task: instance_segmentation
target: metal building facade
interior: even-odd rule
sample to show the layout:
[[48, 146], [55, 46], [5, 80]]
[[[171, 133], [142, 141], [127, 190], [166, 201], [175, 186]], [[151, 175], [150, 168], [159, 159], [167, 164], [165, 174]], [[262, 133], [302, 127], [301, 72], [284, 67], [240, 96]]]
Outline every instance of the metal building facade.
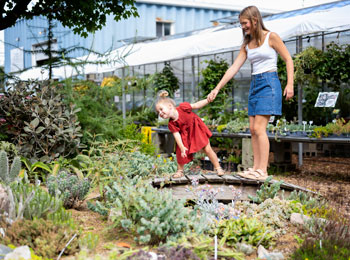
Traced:
[[[112, 17], [108, 15], [106, 25], [102, 29], [94, 34], [89, 34], [87, 39], [74, 34], [71, 29], [65, 28], [58, 22], [54, 22], [53, 34], [57, 42], [55, 46], [58, 50], [63, 48], [68, 49], [78, 46], [86, 48], [90, 48], [101, 53], [114, 49], [122, 45], [124, 41], [129, 42], [134, 39], [152, 39], [156, 38], [156, 21], [164, 22], [168, 22], [172, 24], [172, 33], [181, 33], [209, 27], [213, 25], [211, 21], [223, 17], [237, 14], [238, 11], [179, 6], [163, 5], [159, 4], [135, 3], [140, 16], [136, 18], [131, 18], [117, 22]], [[48, 21], [42, 17], [36, 17], [31, 20], [20, 19], [15, 26], [6, 29], [4, 34], [5, 48], [5, 72], [7, 73], [33, 67], [35, 57], [32, 52], [34, 46], [47, 41]], [[75, 50], [69, 54], [73, 57], [83, 56], [87, 52], [83, 50]]]

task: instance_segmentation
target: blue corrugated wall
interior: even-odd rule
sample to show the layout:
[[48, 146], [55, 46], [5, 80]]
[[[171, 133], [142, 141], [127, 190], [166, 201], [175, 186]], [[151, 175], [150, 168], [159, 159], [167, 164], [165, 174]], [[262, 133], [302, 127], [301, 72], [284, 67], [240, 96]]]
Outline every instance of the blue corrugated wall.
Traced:
[[[59, 48], [68, 48], [79, 45], [86, 48], [92, 47], [95, 51], [102, 52], [119, 47], [121, 44], [119, 40], [131, 38], [136, 36], [143, 37], [156, 37], [156, 19], [158, 19], [174, 21], [174, 33], [180, 33], [213, 26], [210, 21], [219, 18], [233, 15], [237, 12], [232, 11], [218, 10], [162, 5], [139, 3], [136, 4], [140, 17], [115, 22], [112, 16], [109, 16], [105, 27], [93, 35], [89, 35], [86, 39], [73, 34], [70, 29], [65, 28], [59, 23], [55, 22], [54, 34], [58, 41]], [[25, 50], [31, 50], [33, 44], [47, 40], [41, 33], [47, 26], [47, 21], [41, 17], [36, 17], [31, 20], [19, 20], [15, 26], [6, 29], [4, 34], [5, 48], [5, 72], [10, 72], [10, 51], [14, 48], [21, 47]], [[24, 67], [29, 69], [32, 65], [32, 58], [30, 52], [24, 52]], [[82, 50], [71, 53], [72, 58], [84, 55]]]

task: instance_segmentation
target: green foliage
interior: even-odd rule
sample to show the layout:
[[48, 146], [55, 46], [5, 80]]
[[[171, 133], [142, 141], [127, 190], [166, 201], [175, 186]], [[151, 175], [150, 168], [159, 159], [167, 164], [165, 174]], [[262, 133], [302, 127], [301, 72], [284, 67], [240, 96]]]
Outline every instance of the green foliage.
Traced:
[[69, 106], [62, 103], [62, 97], [58, 93], [56, 87], [50, 85], [46, 82], [41, 83], [37, 82], [28, 82], [24, 83], [18, 83], [10, 86], [8, 90], [0, 100], [0, 110], [4, 113], [6, 121], [8, 127], [7, 134], [11, 140], [19, 149], [21, 155], [28, 158], [40, 159], [44, 163], [60, 156], [68, 156], [76, 153], [80, 147], [81, 128], [77, 119], [76, 113], [80, 110], [73, 105]]
[[238, 219], [232, 219], [224, 220], [218, 224], [217, 231], [217, 235], [220, 240], [219, 244], [223, 246], [226, 242], [228, 246], [233, 246], [238, 243], [244, 243], [256, 246], [260, 244], [266, 247], [270, 245], [275, 235], [275, 233], [265, 227], [265, 225], [256, 218], [240, 218]]
[[248, 130], [249, 128], [249, 120], [250, 119], [246, 118], [242, 120], [243, 119], [236, 118], [236, 119], [229, 121], [226, 125], [226, 130], [230, 133], [234, 133], [245, 132], [247, 128]]
[[261, 186], [259, 190], [257, 190], [256, 195], [258, 195], [254, 197], [250, 195], [248, 195], [249, 199], [253, 201], [255, 203], [261, 203], [266, 200], [266, 199], [271, 198], [273, 199], [277, 194], [280, 189], [280, 185], [284, 182], [282, 181], [274, 182], [274, 183], [270, 185], [270, 181], [272, 180], [272, 176], [269, 176], [264, 182]]
[[96, 203], [96, 207], [101, 209], [110, 210], [110, 218], [116, 227], [121, 227], [130, 232], [135, 236], [135, 240], [142, 244], [151, 244], [155, 245], [170, 239], [178, 238], [184, 231], [188, 229], [191, 221], [191, 217], [187, 209], [183, 205], [184, 201], [173, 198], [170, 192], [157, 190], [152, 187], [140, 182], [134, 185], [126, 180], [122, 182], [113, 182], [111, 185], [106, 187], [105, 197], [107, 201], [103, 204]]
[[22, 157], [20, 161], [24, 164], [27, 175], [29, 179], [33, 179], [37, 180], [39, 176], [41, 179], [45, 179], [46, 178], [46, 174], [51, 172], [51, 168], [49, 165], [39, 161], [33, 162], [30, 160], [26, 158]]
[[275, 231], [277, 235], [284, 234], [286, 233], [288, 225], [290, 221], [290, 217], [292, 213], [301, 213], [303, 207], [300, 203], [296, 201], [282, 200], [276, 197], [273, 199], [268, 199], [261, 203], [257, 204], [247, 202], [237, 203], [237, 208], [238, 206], [247, 218], [256, 218], [260, 220], [265, 225], [270, 229]]
[[[80, 231], [74, 225], [65, 223], [66, 224], [56, 224], [49, 220], [39, 219], [32, 220], [19, 220], [12, 224], [6, 231], [6, 237], [1, 237], [2, 243], [8, 244], [10, 243], [16, 246], [28, 245], [38, 255], [47, 258], [53, 258], [58, 256], [60, 252], [65, 246], [74, 234], [80, 234]], [[71, 255], [79, 251], [78, 239], [74, 239], [64, 251], [64, 255]]]
[[175, 92], [179, 87], [179, 85], [178, 78], [174, 75], [173, 70], [169, 63], [165, 63], [165, 65], [162, 71], [163, 72], [156, 73], [154, 77], [154, 89], [155, 93], [157, 93], [161, 90], [166, 90], [169, 94], [170, 97], [173, 97]]
[[79, 180], [77, 176], [70, 174], [65, 171], [61, 171], [57, 176], [51, 175], [47, 178], [47, 185], [49, 192], [52, 196], [59, 196], [62, 198], [64, 207], [67, 208], [71, 208], [82, 202], [85, 198], [90, 188], [90, 182], [86, 179]]
[[15, 157], [12, 164], [10, 168], [9, 169], [8, 157], [7, 159], [7, 154], [5, 151], [1, 150], [0, 153], [0, 180], [5, 183], [8, 184], [14, 181], [16, 177], [18, 177], [19, 174], [21, 169], [21, 162], [19, 157]]
[[[208, 63], [207, 67], [201, 71], [203, 77], [203, 81], [199, 82], [199, 86], [201, 89], [203, 98], [206, 98], [209, 93], [215, 88], [229, 67], [225, 60], [216, 61], [214, 60], [204, 61]], [[221, 89], [216, 98], [209, 106], [206, 106], [200, 110], [211, 119], [221, 117], [225, 117], [226, 110], [231, 104], [228, 93], [229, 93], [230, 89], [229, 87], [233, 86], [233, 80], [230, 80], [225, 88]], [[223, 120], [221, 120], [221, 123], [225, 123]]]
[[[83, 132], [83, 140], [86, 144], [88, 140], [88, 133], [92, 135], [99, 135], [105, 139], [111, 140], [112, 139], [117, 139], [121, 129], [123, 129], [123, 121], [121, 113], [117, 108], [114, 102], [114, 96], [118, 94], [118, 89], [113, 87], [101, 87], [92, 82], [86, 81], [82, 81], [74, 82], [67, 80], [60, 85], [60, 91], [65, 98], [64, 101], [67, 105], [74, 104], [81, 110], [77, 113]], [[129, 118], [126, 119], [126, 125], [133, 121]], [[81, 90], [82, 86], [85, 90]]]
[[79, 246], [81, 250], [82, 250], [86, 249], [90, 251], [94, 251], [95, 250], [97, 246], [99, 241], [99, 237], [98, 234], [95, 234], [91, 232], [88, 232], [81, 236], [81, 237], [79, 240]]
[[305, 236], [306, 238], [301, 246], [295, 251], [291, 257], [291, 259], [299, 260], [304, 259], [315, 259], [326, 260], [331, 259], [348, 260], [350, 257], [350, 236], [349, 223], [345, 222], [333, 221], [328, 221], [326, 222], [315, 222], [315, 225], [312, 226], [312, 230], [306, 231]]
[[9, 142], [4, 141], [0, 141], [0, 150], [4, 150], [8, 155], [9, 159], [10, 162], [11, 158], [12, 158], [19, 155], [18, 150], [14, 144]]
[[[207, 235], [187, 232], [181, 236], [177, 241], [169, 241], [166, 246], [176, 247], [180, 247], [179, 246], [184, 248], [191, 249], [200, 259], [205, 260], [213, 259], [214, 251], [215, 250], [214, 243], [214, 238]], [[236, 251], [230, 247], [226, 247], [219, 242], [217, 249], [217, 253], [218, 257], [221, 257], [225, 259], [230, 259], [232, 258], [238, 260], [245, 260], [244, 254]]]
[[[11, 184], [11, 189], [13, 194], [15, 206], [16, 209], [23, 207], [23, 203], [24, 204], [23, 215], [24, 219], [32, 220], [38, 218], [50, 219], [56, 223], [61, 223], [65, 222], [70, 221], [71, 217], [70, 213], [64, 210], [62, 201], [59, 198], [51, 196], [50, 194], [38, 186], [34, 186], [30, 184], [21, 182]], [[29, 200], [29, 204], [25, 204], [22, 202]]]
[[108, 15], [112, 15], [115, 21], [119, 21], [133, 16], [138, 17], [137, 8], [134, 6], [135, 0], [107, 1], [82, 1], [50, 0], [40, 0], [29, 6], [30, 0], [16, 0], [12, 1], [6, 0], [3, 5], [9, 7], [1, 10], [1, 30], [13, 26], [18, 19], [26, 18], [31, 19], [36, 16], [43, 16], [48, 18], [57, 20], [62, 23], [62, 25], [71, 29], [74, 33], [84, 37], [88, 37], [88, 33], [92, 33], [101, 29], [106, 23]]

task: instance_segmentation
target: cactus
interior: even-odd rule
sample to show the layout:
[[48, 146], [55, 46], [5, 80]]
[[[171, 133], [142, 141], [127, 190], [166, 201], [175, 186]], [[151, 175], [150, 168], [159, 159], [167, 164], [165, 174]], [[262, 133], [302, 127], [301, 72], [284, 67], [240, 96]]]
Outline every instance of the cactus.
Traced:
[[19, 157], [17, 155], [14, 159], [10, 169], [9, 170], [9, 165], [8, 161], [7, 154], [5, 151], [1, 150], [0, 153], [0, 177], [1, 181], [7, 184], [15, 180], [16, 177], [18, 176], [21, 169], [21, 162]]
[[62, 171], [56, 176], [52, 175], [48, 177], [47, 182], [47, 186], [50, 194], [54, 196], [61, 196], [63, 201], [64, 208], [70, 208], [74, 207], [76, 203], [82, 202], [89, 191], [90, 185], [89, 181], [87, 179], [81, 180], [75, 175], [71, 175], [64, 171]]

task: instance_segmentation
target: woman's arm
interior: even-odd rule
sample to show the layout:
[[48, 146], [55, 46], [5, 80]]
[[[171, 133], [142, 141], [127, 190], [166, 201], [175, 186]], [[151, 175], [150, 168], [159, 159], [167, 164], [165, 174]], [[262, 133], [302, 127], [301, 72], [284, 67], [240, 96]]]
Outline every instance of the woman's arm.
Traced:
[[242, 66], [246, 60], [247, 58], [247, 54], [245, 48], [246, 47], [242, 45], [239, 53], [233, 64], [231, 66], [226, 72], [220, 81], [217, 85], [211, 92], [208, 96], [207, 98], [208, 102], [212, 102], [216, 97], [216, 96], [220, 90], [222, 88], [226, 85], [229, 80], [233, 78]]
[[181, 151], [181, 156], [183, 157], [187, 157], [186, 152], [189, 149], [185, 147], [182, 141], [181, 136], [179, 132], [174, 132], [176, 133], [173, 133], [174, 138], [177, 144]]
[[285, 45], [281, 39], [278, 35], [278, 34], [272, 32], [270, 35], [269, 42], [270, 46], [276, 50], [279, 53], [286, 64], [287, 76], [287, 84], [284, 91], [283, 95], [285, 96], [287, 100], [291, 99], [294, 95], [294, 67], [292, 58]]

